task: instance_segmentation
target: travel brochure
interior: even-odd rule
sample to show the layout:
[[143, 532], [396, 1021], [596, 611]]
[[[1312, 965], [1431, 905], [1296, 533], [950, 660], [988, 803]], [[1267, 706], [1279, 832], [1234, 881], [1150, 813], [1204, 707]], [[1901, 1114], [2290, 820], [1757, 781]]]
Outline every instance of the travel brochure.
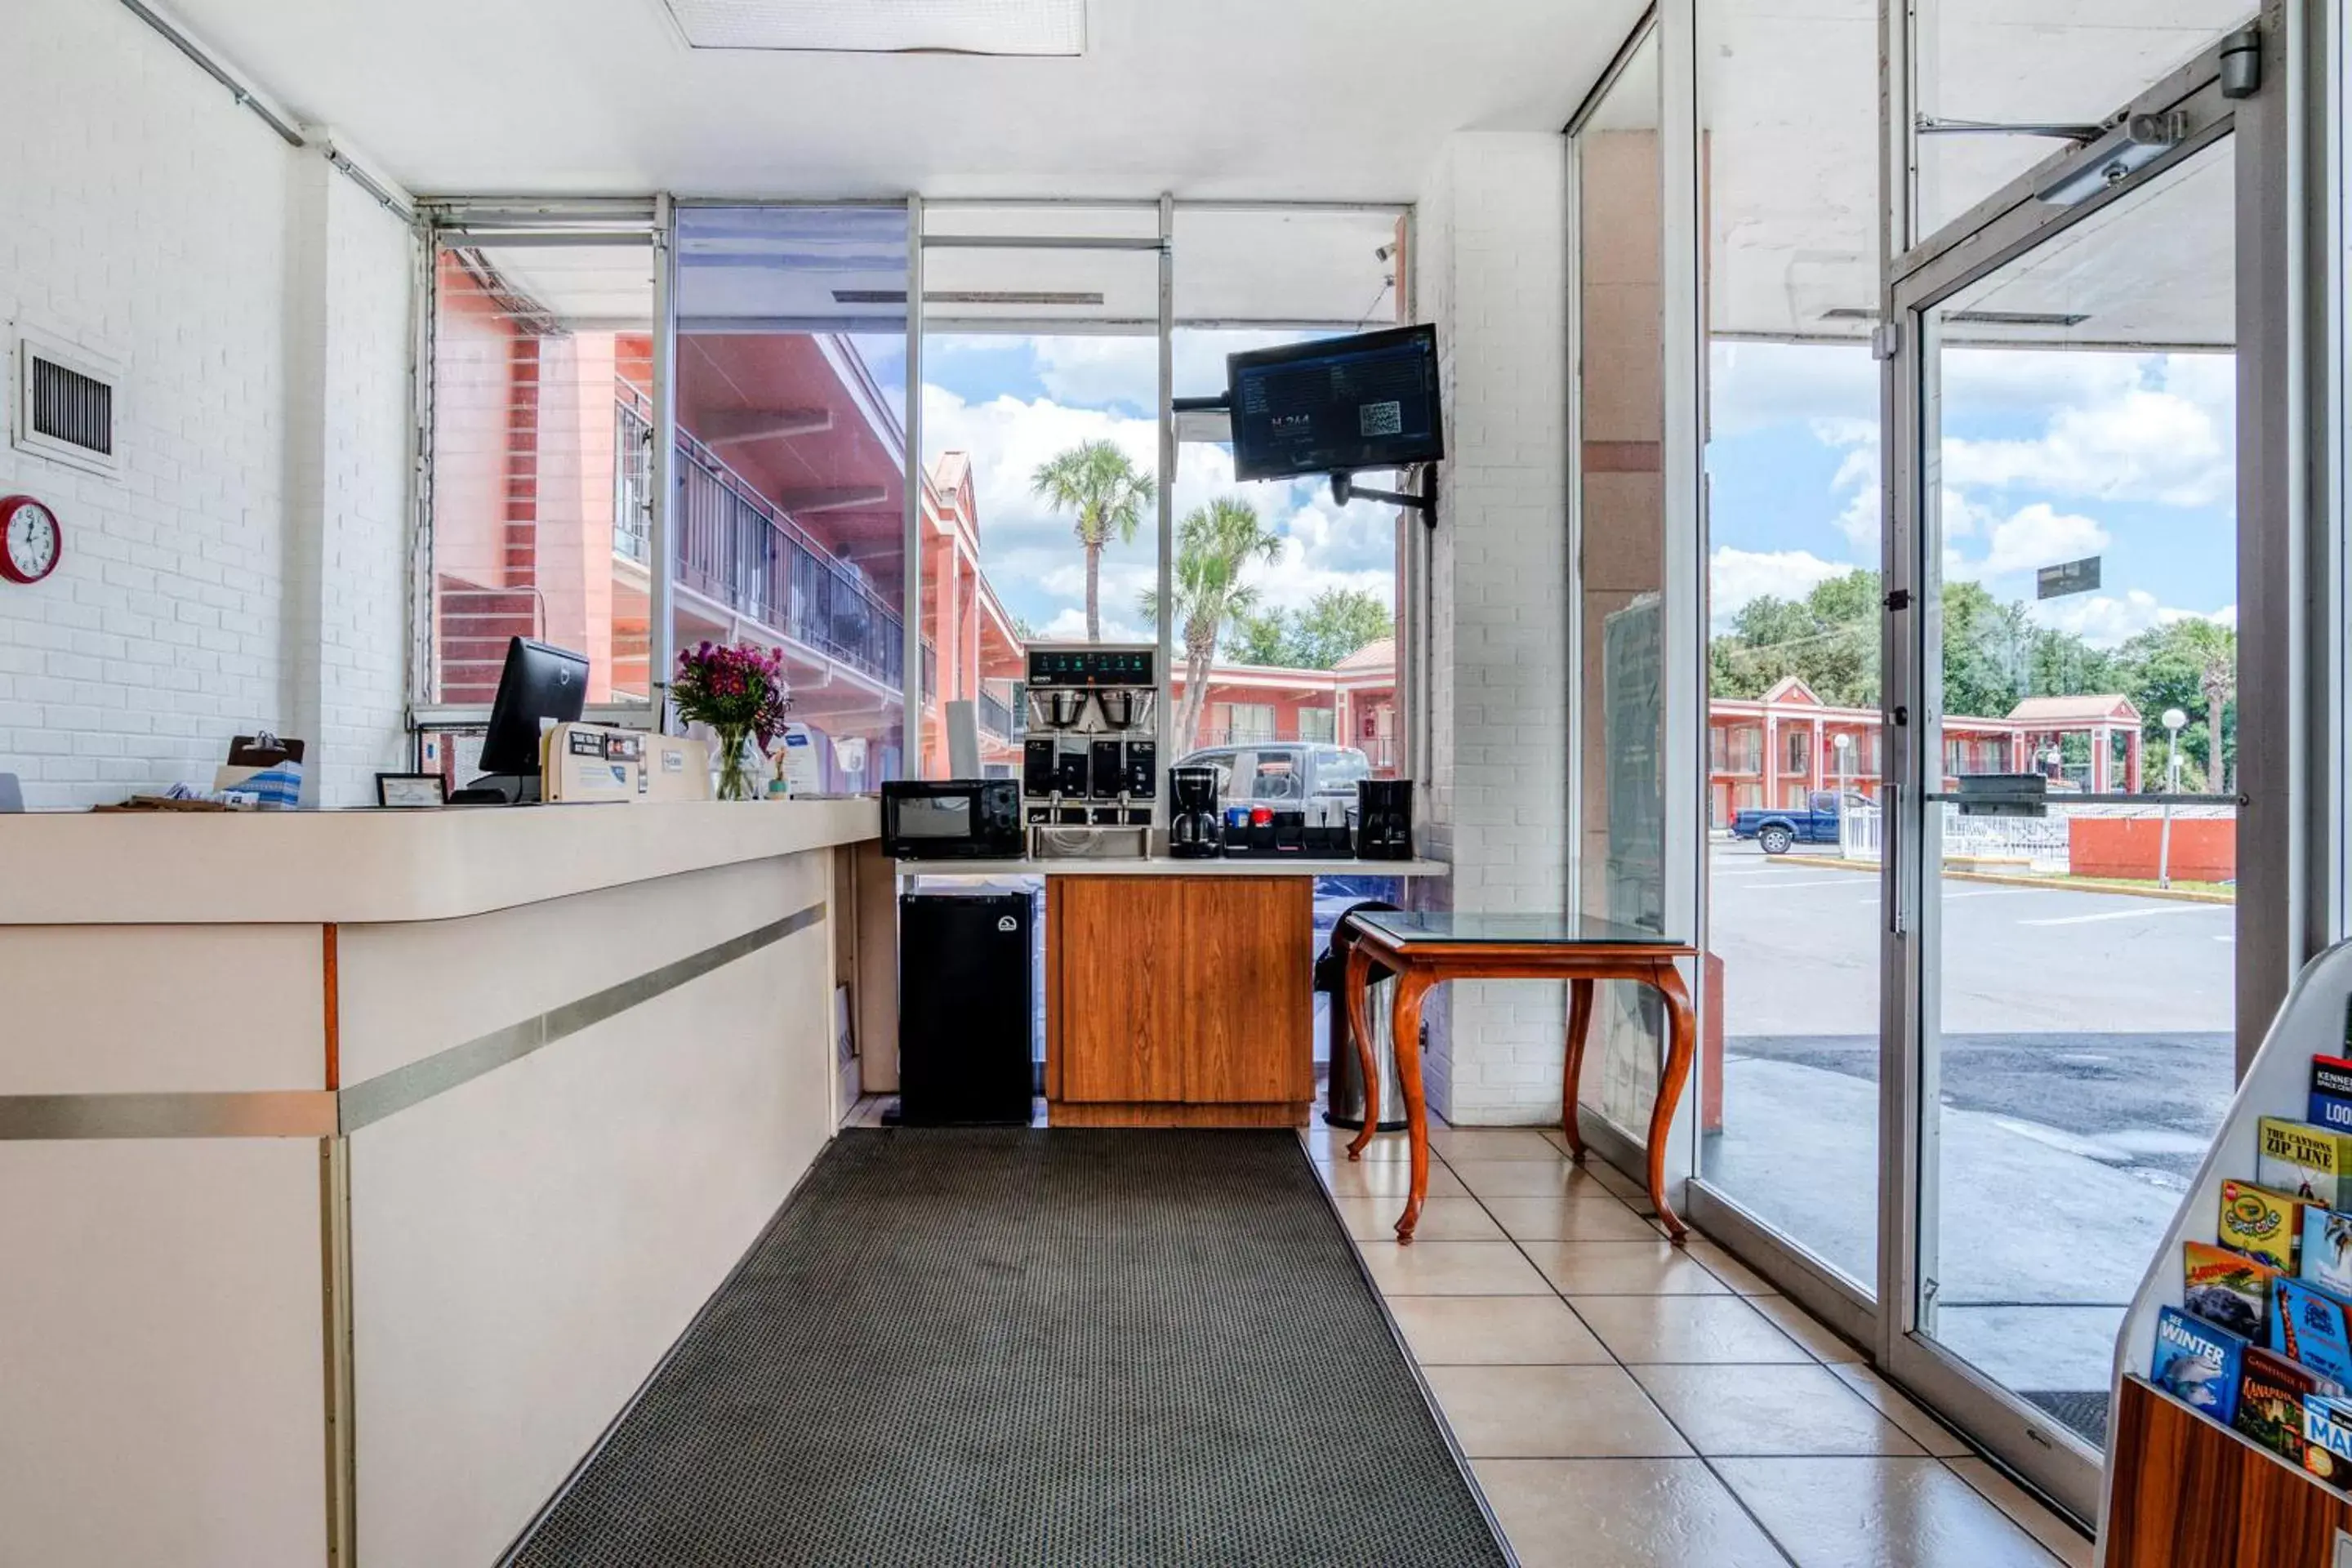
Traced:
[[2266, 1116], [2259, 1121], [2252, 1179], [2222, 1182], [2212, 1243], [2192, 1240], [2183, 1245], [2183, 1307], [2161, 1310], [2148, 1378], [2158, 1389], [2267, 1447], [2316, 1478], [2352, 1493], [2352, 1016], [2348, 1016], [2346, 1055], [2313, 1058], [2307, 1121]]

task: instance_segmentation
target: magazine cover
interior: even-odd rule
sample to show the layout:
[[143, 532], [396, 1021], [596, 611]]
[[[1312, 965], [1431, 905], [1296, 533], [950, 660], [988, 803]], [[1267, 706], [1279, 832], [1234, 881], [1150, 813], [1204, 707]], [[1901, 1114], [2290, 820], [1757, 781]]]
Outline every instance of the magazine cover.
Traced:
[[2307, 1395], [2332, 1392], [2325, 1380], [2278, 1355], [2259, 1347], [2249, 1347], [2243, 1353], [2240, 1394], [2232, 1425], [2247, 1436], [2301, 1466], [2305, 1458], [2304, 1403]]
[[2252, 1183], [2231, 1180], [2221, 1184], [2217, 1240], [2223, 1246], [2255, 1258], [2289, 1276], [2297, 1273], [2303, 1200], [2269, 1191]]
[[2267, 1116], [2258, 1122], [2259, 1149], [2256, 1182], [2277, 1192], [2305, 1198], [2333, 1209], [2339, 1205], [2339, 1189], [2347, 1170], [2352, 1170], [2352, 1134], [2339, 1133], [2319, 1125]]
[[2160, 1310], [2149, 1379], [2158, 1389], [2225, 1424], [2235, 1415], [2246, 1347], [2241, 1340], [2168, 1306]]
[[[2278, 1272], [2267, 1264], [2216, 1246], [2192, 1241], [2184, 1243], [2184, 1307], [2192, 1315], [2258, 1343], [2266, 1340], [2272, 1286]], [[2329, 1211], [2307, 1210], [2304, 1257], [2306, 1274], [2311, 1267], [2310, 1220]], [[2347, 1240], [2352, 1242], [2352, 1219], [2347, 1219]]]
[[2314, 1057], [2312, 1066], [2307, 1121], [2336, 1131], [2352, 1131], [2352, 1058]]
[[2314, 1207], [2304, 1210], [2299, 1277], [2339, 1296], [2352, 1297], [2352, 1215]]
[[2347, 1331], [2346, 1303], [2300, 1280], [2282, 1278], [2274, 1285], [2269, 1346], [2321, 1376], [2341, 1383], [2352, 1375], [2352, 1331]]
[[2302, 1461], [2306, 1471], [2341, 1489], [2352, 1490], [2352, 1401], [2315, 1393], [2305, 1395], [2304, 1413], [2305, 1451]]

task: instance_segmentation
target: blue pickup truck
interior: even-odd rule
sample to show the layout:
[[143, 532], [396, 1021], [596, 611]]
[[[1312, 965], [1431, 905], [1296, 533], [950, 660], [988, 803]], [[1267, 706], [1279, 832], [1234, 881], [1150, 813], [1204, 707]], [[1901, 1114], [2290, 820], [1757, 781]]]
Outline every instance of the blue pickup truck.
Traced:
[[[1798, 844], [1836, 844], [1840, 841], [1839, 796], [1832, 791], [1811, 792], [1803, 808], [1748, 809], [1736, 812], [1729, 830], [1734, 839], [1756, 839], [1766, 855], [1780, 856]], [[1849, 792], [1844, 798], [1852, 805], [1867, 807], [1869, 801], [1858, 793]]]

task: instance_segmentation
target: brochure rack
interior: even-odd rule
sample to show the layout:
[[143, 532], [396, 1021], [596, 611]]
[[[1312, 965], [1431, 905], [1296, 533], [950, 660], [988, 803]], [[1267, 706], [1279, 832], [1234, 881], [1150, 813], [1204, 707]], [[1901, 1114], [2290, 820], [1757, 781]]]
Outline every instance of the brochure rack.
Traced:
[[2226, 1180], [2253, 1178], [2259, 1121], [2263, 1116], [2305, 1118], [2312, 1057], [2345, 1055], [2347, 1005], [2352, 1005], [2352, 942], [2313, 959], [2298, 976], [2238, 1091], [2217, 1137], [2137, 1290], [2119, 1332], [2113, 1374], [2109, 1451], [2101, 1506], [2100, 1560], [2105, 1568], [2264, 1568], [2338, 1563], [2338, 1532], [2352, 1532], [2352, 1498], [2273, 1452], [2159, 1392], [2147, 1381], [2160, 1308], [2183, 1304], [2182, 1243], [2215, 1241], [2221, 1185]]

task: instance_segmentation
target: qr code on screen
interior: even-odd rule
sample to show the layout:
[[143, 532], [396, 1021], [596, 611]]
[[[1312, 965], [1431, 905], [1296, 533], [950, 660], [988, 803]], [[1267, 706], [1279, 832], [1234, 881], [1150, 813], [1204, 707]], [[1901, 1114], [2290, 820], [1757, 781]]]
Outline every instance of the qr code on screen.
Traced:
[[1360, 405], [1360, 434], [1364, 437], [1393, 436], [1402, 433], [1402, 408], [1398, 401]]

